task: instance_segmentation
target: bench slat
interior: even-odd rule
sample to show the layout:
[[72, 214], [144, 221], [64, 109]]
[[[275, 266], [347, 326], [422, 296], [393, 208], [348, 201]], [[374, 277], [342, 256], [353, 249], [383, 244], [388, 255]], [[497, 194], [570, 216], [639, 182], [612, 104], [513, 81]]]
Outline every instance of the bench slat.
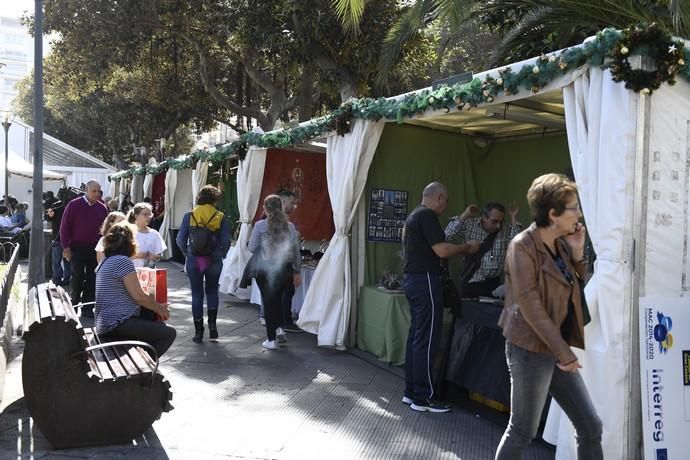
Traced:
[[38, 298], [38, 302], [39, 314], [42, 319], [50, 319], [54, 317], [53, 312], [51, 307], [51, 303], [46, 290], [42, 289], [38, 289], [37, 291]]
[[[146, 368], [142, 368], [135, 363], [128, 353], [131, 346], [127, 345], [120, 345], [102, 349], [108, 359], [108, 362], [117, 378], [127, 378], [146, 373]], [[89, 346], [103, 343], [91, 328], [86, 328], [84, 333], [88, 338], [87, 342]], [[148, 353], [142, 353], [148, 357]]]
[[49, 299], [53, 314], [53, 317], [60, 317], [67, 318], [64, 305], [65, 303], [63, 299], [57, 294], [57, 290], [55, 286], [49, 283], [47, 291], [44, 291]]
[[24, 312], [23, 325], [23, 333], [25, 339], [26, 336], [34, 325], [41, 322], [40, 312], [38, 305], [38, 298], [37, 289], [38, 288], [34, 287], [29, 290], [26, 308]]
[[[117, 350], [120, 346], [117, 346], [100, 349], [106, 357], [108, 365], [117, 378], [129, 378], [131, 374], [122, 364], [120, 361]], [[103, 343], [93, 329], [88, 329], [94, 343], [99, 344]]]
[[149, 356], [148, 353], [142, 348], [137, 346], [128, 348], [128, 354], [131, 358], [139, 370], [140, 373], [152, 373], [155, 367], [154, 366], [150, 366], [148, 361], [143, 355]]
[[50, 305], [53, 311], [53, 317], [57, 318], [58, 317], [66, 318], [65, 310], [64, 301], [57, 293], [57, 289], [53, 285], [49, 284], [45, 292], [50, 300]]
[[[112, 370], [109, 364], [109, 359], [104, 349], [98, 349], [87, 353], [91, 358], [90, 363], [93, 369], [92, 360], [95, 365], [102, 380], [115, 380], [117, 377], [117, 373]], [[91, 346], [99, 344], [99, 341], [93, 329], [89, 328], [84, 328], [84, 337], [86, 338], [87, 346]]]
[[129, 355], [127, 346], [118, 346], [113, 349], [117, 354], [119, 360], [121, 364], [130, 376], [135, 376], [141, 374], [138, 368]]

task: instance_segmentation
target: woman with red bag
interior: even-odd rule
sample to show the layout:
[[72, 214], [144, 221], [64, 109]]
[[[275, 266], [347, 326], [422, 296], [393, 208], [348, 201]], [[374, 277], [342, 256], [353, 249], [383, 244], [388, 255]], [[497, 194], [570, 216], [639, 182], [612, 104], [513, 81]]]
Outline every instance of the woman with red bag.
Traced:
[[[139, 340], [150, 344], [156, 351], [159, 357], [168, 350], [176, 336], [176, 330], [162, 322], [168, 319], [170, 312], [168, 306], [159, 303], [142, 289], [131, 257], [136, 252], [136, 246], [131, 228], [127, 223], [119, 223], [112, 226], [104, 236], [104, 250], [105, 258], [96, 269], [96, 289], [95, 326], [97, 334], [106, 341]], [[153, 312], [162, 321], [153, 321], [141, 317], [141, 307]]]

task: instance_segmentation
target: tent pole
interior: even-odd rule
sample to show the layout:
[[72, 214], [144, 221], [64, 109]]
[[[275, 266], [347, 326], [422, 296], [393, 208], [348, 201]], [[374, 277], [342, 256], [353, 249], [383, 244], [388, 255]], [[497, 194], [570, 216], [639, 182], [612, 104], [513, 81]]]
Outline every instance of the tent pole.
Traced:
[[[626, 424], [627, 440], [624, 458], [634, 460], [641, 459], [643, 450], [641, 400], [639, 318], [639, 298], [645, 296], [645, 278], [647, 222], [648, 212], [647, 204], [649, 173], [649, 149], [651, 98], [647, 94], [639, 93], [637, 100], [637, 118], [636, 125], [634, 186], [633, 217], [633, 263], [631, 291], [631, 312], [628, 327], [630, 340], [628, 358], [629, 379], [627, 381], [628, 391]], [[635, 56], [630, 60], [634, 67], [649, 70], [652, 66], [640, 56]]]

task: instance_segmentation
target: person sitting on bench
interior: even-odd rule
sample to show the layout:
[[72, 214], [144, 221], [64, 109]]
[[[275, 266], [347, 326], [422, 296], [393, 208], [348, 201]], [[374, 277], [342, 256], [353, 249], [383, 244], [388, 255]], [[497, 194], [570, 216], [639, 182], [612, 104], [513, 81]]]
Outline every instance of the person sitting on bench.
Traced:
[[29, 207], [29, 202], [24, 202], [18, 204], [14, 213], [11, 218], [12, 223], [16, 225], [21, 229], [27, 229], [31, 227], [27, 227], [31, 221], [25, 217]]
[[23, 229], [18, 225], [13, 223], [11, 218], [9, 215], [9, 211], [8, 207], [4, 205], [0, 205], [0, 233], [12, 236], [16, 235]]
[[[172, 344], [176, 336], [176, 330], [162, 322], [168, 319], [170, 314], [168, 306], [157, 302], [141, 288], [134, 265], [131, 258], [136, 252], [136, 245], [131, 227], [125, 223], [119, 223], [112, 226], [104, 236], [104, 248], [105, 258], [96, 269], [96, 290], [95, 323], [96, 333], [105, 341], [138, 340], [148, 343], [155, 349], [160, 358]], [[159, 320], [153, 321], [142, 316], [141, 307], [152, 311]]]

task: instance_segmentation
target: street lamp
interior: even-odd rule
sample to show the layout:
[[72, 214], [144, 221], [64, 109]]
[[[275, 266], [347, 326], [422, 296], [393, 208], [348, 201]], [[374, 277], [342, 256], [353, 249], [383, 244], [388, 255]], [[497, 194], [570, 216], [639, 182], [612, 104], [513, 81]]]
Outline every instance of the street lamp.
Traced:
[[6, 112], [2, 122], [5, 134], [5, 166], [4, 185], [5, 189], [4, 196], [4, 204], [8, 206], [9, 189], [8, 184], [9, 174], [8, 151], [8, 132], [11, 125], [13, 121], [13, 115], [10, 111]]

